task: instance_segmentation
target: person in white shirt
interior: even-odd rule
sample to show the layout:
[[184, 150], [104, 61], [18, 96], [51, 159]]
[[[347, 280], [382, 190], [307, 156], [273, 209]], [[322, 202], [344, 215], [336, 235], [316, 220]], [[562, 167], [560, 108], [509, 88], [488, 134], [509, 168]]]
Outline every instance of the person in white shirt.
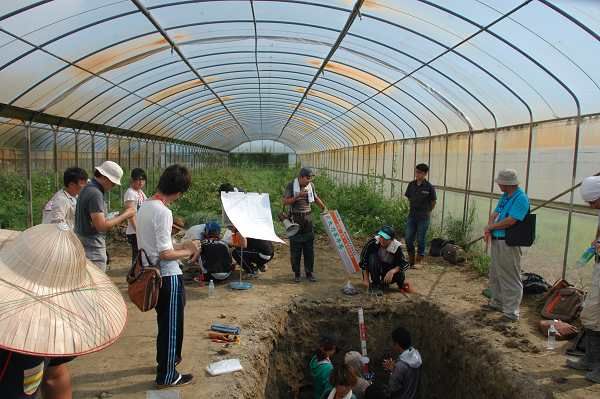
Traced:
[[53, 196], [46, 204], [43, 209], [42, 220], [43, 224], [59, 223], [63, 222], [73, 228], [74, 224], [75, 212], [78, 194], [87, 183], [88, 176], [86, 171], [77, 167], [72, 167], [65, 170], [63, 177], [63, 181], [64, 187], [57, 191]]
[[[124, 204], [126, 208], [133, 208], [136, 212], [147, 198], [143, 190], [144, 187], [147, 180], [146, 172], [140, 168], [134, 168], [131, 173], [131, 179], [130, 186], [124, 194]], [[135, 215], [129, 219], [126, 232], [127, 239], [132, 248], [132, 264], [136, 261], [138, 251], [136, 233], [136, 217]]]
[[[142, 204], [137, 213], [137, 228], [136, 232], [138, 248], [146, 253], [151, 263], [159, 266], [162, 279], [158, 302], [156, 307], [158, 328], [157, 343], [157, 365], [155, 382], [158, 388], [165, 388], [186, 385], [192, 382], [193, 378], [192, 374], [181, 374], [176, 370], [176, 366], [181, 360], [181, 354], [183, 339], [185, 294], [181, 270], [177, 259], [189, 257], [193, 263], [199, 258], [200, 250], [190, 239], [181, 244], [173, 244], [171, 237], [173, 221], [172, 211], [167, 207], [179, 198], [191, 186], [191, 177], [189, 171], [184, 167], [176, 164], [166, 168], [160, 178], [156, 193]], [[147, 264], [146, 258], [142, 256], [142, 263]]]

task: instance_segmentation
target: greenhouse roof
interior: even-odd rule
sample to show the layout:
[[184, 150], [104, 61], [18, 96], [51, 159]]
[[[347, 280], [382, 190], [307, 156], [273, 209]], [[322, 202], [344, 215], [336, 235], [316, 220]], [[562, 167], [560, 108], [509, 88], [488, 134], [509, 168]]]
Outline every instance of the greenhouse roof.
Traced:
[[0, 2], [0, 117], [0, 146], [17, 145], [23, 126], [20, 120], [32, 120], [37, 128], [54, 124], [63, 129], [81, 129], [138, 137], [171, 139], [227, 150], [252, 140], [276, 140], [302, 153], [390, 140], [478, 130], [600, 112], [600, 2], [591, 0], [435, 0], [314, 0], [231, 0], [85, 0], [25, 1]]

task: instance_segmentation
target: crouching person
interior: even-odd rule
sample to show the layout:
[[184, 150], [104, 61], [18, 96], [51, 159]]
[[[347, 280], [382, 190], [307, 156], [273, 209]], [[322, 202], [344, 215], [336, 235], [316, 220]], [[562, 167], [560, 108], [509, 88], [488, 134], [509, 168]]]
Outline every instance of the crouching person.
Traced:
[[233, 250], [232, 255], [235, 260], [251, 278], [258, 275], [258, 271], [263, 272], [267, 272], [267, 263], [274, 257], [274, 251], [272, 242], [265, 240], [250, 238], [245, 238], [233, 227], [234, 231], [232, 239]]
[[[171, 165], [161, 174], [156, 193], [142, 204], [137, 213], [137, 227], [136, 232], [138, 248], [145, 251], [153, 265], [159, 265], [162, 278], [162, 285], [160, 289], [158, 303], [156, 307], [158, 329], [157, 342], [157, 365], [155, 382], [158, 388], [176, 387], [191, 383], [193, 379], [192, 374], [181, 374], [176, 370], [176, 366], [181, 360], [183, 338], [185, 295], [181, 269], [177, 259], [189, 257], [193, 262], [199, 257], [199, 250], [192, 241], [187, 241], [182, 244], [174, 245], [171, 238], [173, 219], [172, 213], [168, 206], [178, 199], [182, 194], [188, 190], [191, 183], [191, 176], [185, 167], [178, 165]], [[142, 256], [142, 262], [147, 263], [146, 258]]]
[[408, 269], [409, 266], [405, 259], [402, 251], [400, 242], [395, 239], [395, 232], [393, 228], [389, 226], [383, 226], [375, 236], [367, 242], [361, 253], [361, 267], [363, 270], [363, 280], [373, 294], [381, 295], [384, 287], [395, 282], [400, 290], [405, 289], [404, 285], [405, 277], [404, 271]]
[[228, 245], [221, 237], [221, 228], [219, 224], [215, 222], [210, 222], [205, 225], [204, 235], [201, 242], [202, 252], [201, 258], [203, 267], [209, 279], [221, 281], [229, 278], [233, 270], [233, 263]]
[[392, 399], [415, 399], [419, 383], [422, 360], [419, 351], [412, 347], [412, 343], [410, 333], [402, 327], [398, 327], [392, 333], [392, 337], [393, 351], [399, 355], [395, 362], [393, 359], [386, 359], [383, 365], [386, 370], [391, 373], [387, 387], [386, 397]]

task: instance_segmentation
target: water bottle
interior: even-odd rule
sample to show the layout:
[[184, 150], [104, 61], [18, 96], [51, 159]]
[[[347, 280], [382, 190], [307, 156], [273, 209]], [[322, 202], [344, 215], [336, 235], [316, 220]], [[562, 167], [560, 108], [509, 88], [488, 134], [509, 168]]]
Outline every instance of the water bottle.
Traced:
[[596, 254], [596, 250], [595, 246], [590, 246], [590, 247], [586, 249], [577, 261], [576, 266], [580, 268], [585, 266], [591, 259], [593, 259]]
[[210, 298], [214, 298], [215, 294], [215, 286], [213, 280], [211, 279], [209, 283], [208, 290], [208, 297]]
[[555, 326], [555, 323], [557, 323], [557, 320], [553, 320], [551, 323], [547, 333], [547, 348], [548, 350], [552, 350], [556, 349], [556, 335], [557, 337], [558, 332]]

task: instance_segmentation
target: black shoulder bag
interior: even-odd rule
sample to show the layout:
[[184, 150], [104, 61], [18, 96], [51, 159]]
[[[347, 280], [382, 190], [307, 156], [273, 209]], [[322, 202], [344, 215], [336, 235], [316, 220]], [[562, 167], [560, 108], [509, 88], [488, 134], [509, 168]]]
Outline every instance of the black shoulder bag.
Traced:
[[517, 221], [517, 223], [506, 230], [506, 234], [505, 241], [508, 246], [529, 247], [534, 243], [536, 230], [536, 215], [530, 212], [529, 210], [523, 221]]

